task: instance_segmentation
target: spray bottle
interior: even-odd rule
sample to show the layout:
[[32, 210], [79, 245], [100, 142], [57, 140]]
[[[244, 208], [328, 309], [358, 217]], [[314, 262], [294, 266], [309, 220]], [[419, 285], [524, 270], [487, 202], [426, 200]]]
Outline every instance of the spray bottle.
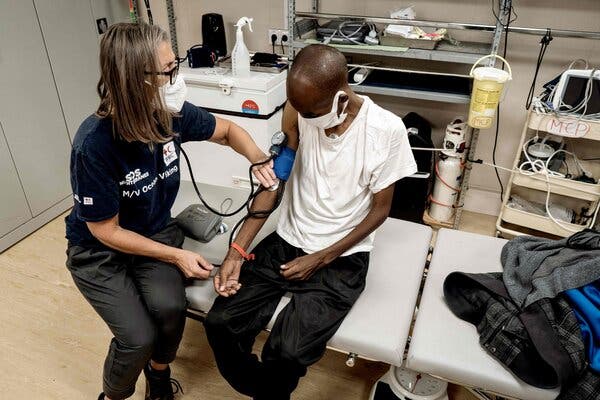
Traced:
[[242, 27], [247, 24], [251, 33], [253, 31], [251, 24], [254, 18], [241, 17], [236, 24], [237, 29], [236, 36], [236, 43], [232, 52], [232, 72], [235, 77], [248, 77], [250, 73], [250, 54], [244, 42]]

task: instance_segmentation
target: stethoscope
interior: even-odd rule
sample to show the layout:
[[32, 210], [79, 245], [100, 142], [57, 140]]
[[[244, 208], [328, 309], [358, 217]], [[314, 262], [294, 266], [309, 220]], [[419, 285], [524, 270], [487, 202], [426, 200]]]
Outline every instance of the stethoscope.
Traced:
[[[235, 224], [231, 231], [229, 242], [229, 246], [232, 243], [234, 234], [244, 221], [250, 218], [267, 218], [280, 205], [283, 195], [284, 186], [279, 178], [276, 184], [269, 188], [260, 186], [255, 190], [254, 185], [253, 168], [266, 164], [277, 158], [287, 143], [287, 135], [281, 131], [276, 131], [271, 139], [271, 146], [269, 150], [269, 156], [266, 160], [251, 164], [248, 169], [248, 173], [250, 184], [250, 192], [245, 202], [238, 208], [231, 212], [224, 212], [218, 211], [207, 203], [200, 191], [195, 180], [189, 157], [181, 145], [175, 141], [175, 143], [183, 155], [189, 170], [191, 180], [195, 191], [202, 204], [211, 212], [222, 217], [229, 217], [237, 214], [245, 208], [247, 211], [246, 215]], [[272, 191], [277, 191], [277, 195], [275, 203], [271, 209], [253, 211], [250, 209], [251, 201], [259, 194], [265, 190]]]

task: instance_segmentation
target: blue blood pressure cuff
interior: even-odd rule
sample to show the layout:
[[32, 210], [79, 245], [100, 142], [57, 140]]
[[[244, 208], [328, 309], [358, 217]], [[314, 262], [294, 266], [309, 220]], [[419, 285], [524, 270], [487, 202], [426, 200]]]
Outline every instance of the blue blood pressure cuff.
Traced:
[[288, 147], [284, 147], [279, 154], [274, 160], [274, 165], [273, 169], [277, 178], [282, 180], [287, 181], [290, 175], [294, 162], [296, 155], [296, 151]]

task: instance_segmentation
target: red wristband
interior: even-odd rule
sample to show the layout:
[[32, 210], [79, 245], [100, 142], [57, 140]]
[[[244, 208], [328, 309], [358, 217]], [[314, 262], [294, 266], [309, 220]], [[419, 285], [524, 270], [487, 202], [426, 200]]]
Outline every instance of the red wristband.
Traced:
[[234, 241], [231, 245], [231, 248], [235, 249], [242, 257], [244, 259], [248, 261], [250, 260], [254, 260], [255, 259], [255, 255], [251, 253], [249, 254], [240, 246], [236, 243]]

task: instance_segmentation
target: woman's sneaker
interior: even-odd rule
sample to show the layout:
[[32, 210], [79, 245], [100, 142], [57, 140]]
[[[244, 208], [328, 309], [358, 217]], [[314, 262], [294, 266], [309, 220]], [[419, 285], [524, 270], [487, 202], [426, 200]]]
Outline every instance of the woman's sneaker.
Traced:
[[178, 381], [170, 377], [171, 372], [169, 366], [166, 370], [159, 371], [152, 369], [149, 363], [144, 367], [144, 374], [146, 378], [146, 389], [145, 400], [173, 400], [176, 393], [180, 392], [183, 394], [182, 388]]

